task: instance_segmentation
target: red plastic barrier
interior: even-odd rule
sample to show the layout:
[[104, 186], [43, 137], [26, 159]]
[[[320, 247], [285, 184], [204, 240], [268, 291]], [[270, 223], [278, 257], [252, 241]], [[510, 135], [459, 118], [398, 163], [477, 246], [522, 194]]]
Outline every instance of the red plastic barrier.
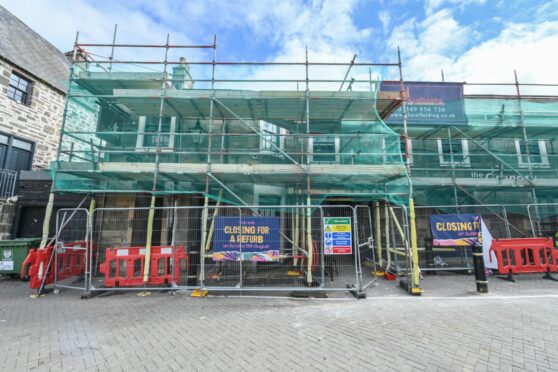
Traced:
[[[28, 267], [27, 275], [29, 278], [29, 287], [33, 289], [39, 289], [44, 280], [46, 285], [52, 284], [54, 281], [54, 270], [48, 266], [53, 253], [53, 246], [43, 248], [31, 249], [28, 254], [22, 265], [22, 278], [25, 277], [25, 270], [27, 265]], [[46, 276], [46, 280], [42, 278]]]
[[[58, 248], [56, 258], [56, 262], [57, 266], [55, 271], [55, 266], [54, 258], [51, 259], [54, 250], [52, 246], [47, 247], [43, 249], [30, 249], [28, 254], [22, 265], [21, 278], [24, 279], [28, 277], [30, 282], [29, 287], [33, 289], [39, 289], [43, 281], [43, 277], [46, 275], [45, 285], [53, 284], [56, 272], [56, 280], [62, 280], [68, 278], [82, 275], [85, 271], [86, 241], [65, 242], [63, 246]], [[94, 253], [97, 245], [93, 243], [92, 246]]]
[[551, 278], [550, 273], [558, 271], [557, 261], [558, 259], [558, 252], [554, 246], [553, 238], [519, 238], [517, 239], [497, 239], [493, 241], [489, 251], [491, 256], [493, 251], [496, 255], [498, 266], [498, 271], [502, 274], [508, 274], [508, 279], [513, 280], [512, 274], [533, 273], [546, 273], [545, 278]]
[[[99, 270], [105, 277], [104, 281], [105, 287], [121, 287], [140, 286], [144, 284], [143, 278], [145, 255], [145, 247], [132, 247], [128, 248], [106, 248], [106, 261], [100, 264]], [[183, 271], [187, 275], [189, 267], [188, 256], [182, 245], [175, 249], [171, 246], [151, 246], [150, 267], [150, 272], [148, 280], [146, 284], [151, 285], [170, 285], [172, 282], [179, 283]], [[171, 260], [174, 260], [174, 269], [171, 273]]]
[[[56, 278], [58, 281], [77, 276], [83, 275], [85, 271], [86, 251], [86, 241], [76, 241], [74, 242], [64, 242], [62, 246], [58, 247], [56, 254], [56, 265], [57, 263]], [[92, 245], [93, 255], [95, 255], [96, 245], [93, 241]]]
[[36, 249], [31, 248], [30, 250], [29, 248], [28, 254], [22, 264], [21, 272], [20, 277], [23, 280], [29, 279], [30, 275], [29, 274], [29, 270], [33, 265], [35, 262], [37, 258], [37, 254]]

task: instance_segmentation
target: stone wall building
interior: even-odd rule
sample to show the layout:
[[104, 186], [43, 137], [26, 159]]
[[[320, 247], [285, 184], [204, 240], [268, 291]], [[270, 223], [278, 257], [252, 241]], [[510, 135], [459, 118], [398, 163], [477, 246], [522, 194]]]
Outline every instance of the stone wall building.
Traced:
[[65, 95], [69, 71], [69, 63], [64, 54], [4, 8], [0, 6], [0, 239], [9, 237], [13, 218], [14, 206], [10, 198], [17, 194], [16, 182], [21, 171], [48, 169], [50, 161], [54, 159], [56, 154], [62, 121]]

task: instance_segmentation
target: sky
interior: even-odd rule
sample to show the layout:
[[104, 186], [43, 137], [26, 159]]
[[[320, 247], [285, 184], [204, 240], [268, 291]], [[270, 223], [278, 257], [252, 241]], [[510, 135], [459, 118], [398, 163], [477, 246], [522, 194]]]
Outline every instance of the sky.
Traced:
[[[78, 30], [80, 42], [112, 42], [114, 24], [118, 24], [117, 42], [126, 43], [164, 44], [169, 33], [171, 43], [205, 45], [213, 43], [213, 36], [217, 36], [217, 61], [304, 61], [307, 47], [310, 62], [350, 62], [356, 53], [356, 62], [397, 62], [397, 47], [401, 50], [404, 80], [442, 81], [442, 69], [446, 81], [501, 83], [514, 81], [514, 69], [522, 83], [558, 83], [557, 65], [558, 55], [558, 0], [428, 0], [424, 1], [402, 0], [369, 1], [359, 0], [236, 0], [140, 1], [122, 0], [0, 0], [1, 4], [62, 51], [71, 50]], [[220, 67], [217, 76], [239, 78], [302, 77], [303, 71], [281, 67]], [[398, 78], [398, 70], [393, 68], [374, 69], [370, 71], [366, 68], [353, 68], [348, 77], [390, 79]], [[342, 79], [346, 68], [314, 68], [311, 74], [314, 78]], [[164, 59], [161, 50], [148, 56], [143, 52], [118, 50], [115, 58]], [[184, 50], [176, 51], [190, 60], [211, 60], [211, 50]], [[208, 71], [192, 70], [200, 76], [208, 76]], [[111, 52], [104, 50], [97, 53], [106, 56]]]

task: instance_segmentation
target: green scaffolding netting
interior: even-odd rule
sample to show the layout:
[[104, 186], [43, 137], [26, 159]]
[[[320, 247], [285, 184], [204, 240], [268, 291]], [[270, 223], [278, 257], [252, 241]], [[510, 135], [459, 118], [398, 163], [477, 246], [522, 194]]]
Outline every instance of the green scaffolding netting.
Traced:
[[524, 213], [526, 204], [558, 202], [558, 141], [555, 127], [558, 117], [558, 97], [531, 96], [523, 97], [486, 95], [470, 96], [448, 105], [465, 108], [466, 121], [441, 120], [437, 113], [427, 112], [420, 124], [409, 121], [408, 127], [411, 173], [409, 179], [405, 166], [402, 122], [395, 120], [384, 121], [399, 104], [394, 97], [379, 91], [380, 83], [376, 82], [366, 91], [311, 90], [307, 92], [295, 90], [207, 89], [192, 88], [192, 84], [162, 83], [163, 74], [151, 72], [117, 72], [76, 70], [70, 85], [58, 160], [52, 164], [55, 192], [106, 193], [200, 194], [231, 204], [271, 204], [282, 205], [306, 203], [309, 195], [313, 204], [334, 200], [366, 202], [382, 199], [398, 204], [407, 204], [411, 191], [418, 205], [494, 204], [517, 205], [516, 213]]
[[408, 204], [410, 186], [401, 152], [400, 136], [381, 120], [398, 101], [392, 97], [378, 95], [378, 90], [360, 91], [309, 91], [276, 91], [188, 89], [189, 85], [176, 87], [170, 84], [161, 89], [161, 76], [154, 73], [117, 73], [78, 71], [71, 82], [64, 119], [63, 138], [59, 148], [59, 158], [51, 166], [55, 191], [91, 193], [152, 193], [156, 195], [187, 194], [201, 194], [226, 203], [253, 205], [283, 205], [307, 203], [308, 195], [314, 205], [331, 199], [364, 202], [382, 199], [398, 204]]

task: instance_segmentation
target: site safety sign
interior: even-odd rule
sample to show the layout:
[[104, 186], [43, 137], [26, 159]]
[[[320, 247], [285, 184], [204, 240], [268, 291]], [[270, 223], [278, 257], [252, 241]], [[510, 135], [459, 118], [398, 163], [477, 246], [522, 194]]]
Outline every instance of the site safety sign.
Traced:
[[352, 226], [350, 217], [327, 217], [323, 219], [324, 223], [324, 253], [327, 255], [348, 255], [352, 254]]

